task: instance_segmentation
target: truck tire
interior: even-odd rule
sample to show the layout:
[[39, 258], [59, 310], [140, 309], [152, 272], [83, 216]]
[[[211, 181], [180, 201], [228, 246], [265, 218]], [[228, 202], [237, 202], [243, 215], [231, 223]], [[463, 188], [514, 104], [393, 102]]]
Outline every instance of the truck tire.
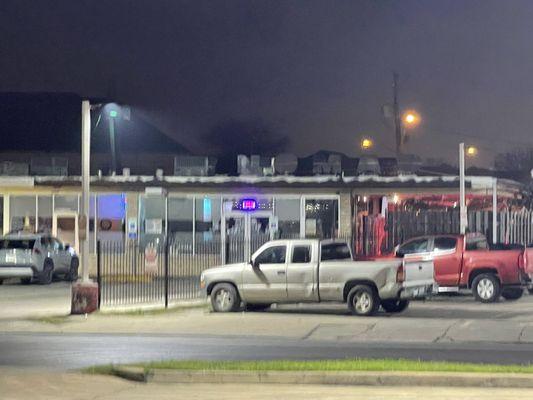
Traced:
[[382, 308], [387, 312], [392, 313], [397, 313], [402, 312], [407, 309], [409, 305], [409, 301], [407, 300], [390, 299], [388, 300], [383, 300], [381, 303]]
[[226, 283], [220, 283], [215, 285], [215, 286], [211, 292], [211, 301], [212, 307], [215, 312], [233, 312], [239, 309], [241, 300], [239, 295], [236, 289], [232, 284]]
[[38, 282], [42, 285], [48, 285], [52, 283], [54, 266], [52, 262], [50, 261], [46, 261], [43, 267], [43, 271], [39, 274]]
[[494, 274], [487, 273], [481, 274], [476, 277], [475, 278], [472, 283], [472, 289], [475, 299], [483, 303], [492, 303], [498, 301], [499, 297], [500, 297], [501, 287], [500, 283], [497, 277]]
[[502, 291], [501, 295], [507, 300], [517, 300], [522, 297], [523, 293], [523, 288], [511, 288], [505, 289], [505, 287]]
[[263, 311], [271, 306], [271, 304], [246, 304], [246, 308], [245, 306], [246, 311]]
[[353, 315], [362, 316], [370, 316], [376, 313], [380, 304], [379, 297], [374, 288], [367, 285], [357, 285], [350, 290], [347, 297], [348, 308]]

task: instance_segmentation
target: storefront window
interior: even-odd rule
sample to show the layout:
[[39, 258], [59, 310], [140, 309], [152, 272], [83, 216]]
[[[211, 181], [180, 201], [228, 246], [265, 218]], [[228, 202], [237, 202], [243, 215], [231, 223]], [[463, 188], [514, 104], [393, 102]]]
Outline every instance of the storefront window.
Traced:
[[22, 231], [35, 232], [36, 212], [36, 196], [10, 196], [10, 227], [11, 231]]
[[300, 235], [300, 199], [275, 199], [275, 215], [278, 220], [278, 228], [277, 237], [282, 238], [298, 238]]
[[337, 237], [338, 227], [338, 200], [334, 199], [313, 199], [307, 198], [305, 201], [305, 236], [308, 237], [329, 238], [333, 238]]
[[55, 211], [62, 210], [67, 210], [72, 211], [79, 212], [78, 207], [79, 206], [78, 201], [78, 195], [56, 195], [54, 198], [54, 205]]
[[221, 221], [221, 202], [220, 198], [206, 197], [197, 197], [195, 200], [195, 228], [197, 241], [209, 241], [213, 240], [214, 235], [220, 233]]
[[165, 196], [151, 195], [149, 196], [144, 196], [140, 198], [141, 244], [142, 245], [153, 242], [163, 243], [166, 230], [165, 207], [166, 200]]
[[126, 208], [125, 194], [106, 194], [104, 195], [98, 195], [97, 200], [97, 240], [104, 241], [123, 242], [124, 238]]
[[52, 196], [38, 196], [38, 232], [46, 232], [50, 233], [52, 230], [52, 214], [53, 216], [52, 207]]
[[181, 243], [192, 243], [193, 225], [193, 199], [187, 198], [182, 198], [168, 197], [168, 223], [169, 235], [175, 240]]

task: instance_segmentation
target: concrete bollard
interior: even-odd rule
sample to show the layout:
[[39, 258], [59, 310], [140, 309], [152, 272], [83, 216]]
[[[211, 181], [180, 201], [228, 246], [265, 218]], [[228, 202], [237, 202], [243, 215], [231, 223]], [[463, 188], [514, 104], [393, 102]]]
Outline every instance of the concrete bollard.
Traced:
[[98, 284], [95, 282], [77, 282], [72, 285], [72, 291], [71, 314], [85, 314], [93, 312], [98, 309]]

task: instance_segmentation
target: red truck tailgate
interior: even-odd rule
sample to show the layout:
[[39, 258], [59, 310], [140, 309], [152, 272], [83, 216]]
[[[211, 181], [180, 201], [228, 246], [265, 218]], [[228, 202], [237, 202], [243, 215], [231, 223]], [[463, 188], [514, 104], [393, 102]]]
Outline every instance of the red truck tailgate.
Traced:
[[529, 275], [529, 277], [533, 279], [533, 247], [528, 247], [525, 249], [524, 256], [524, 272]]

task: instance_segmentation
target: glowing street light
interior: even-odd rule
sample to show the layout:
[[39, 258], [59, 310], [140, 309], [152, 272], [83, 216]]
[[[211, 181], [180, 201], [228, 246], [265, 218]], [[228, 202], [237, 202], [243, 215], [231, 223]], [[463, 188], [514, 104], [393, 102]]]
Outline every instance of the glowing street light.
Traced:
[[475, 157], [477, 155], [478, 151], [478, 149], [474, 146], [468, 146], [466, 150], [466, 152], [467, 156], [471, 157]]
[[414, 127], [416, 127], [420, 122], [420, 116], [416, 111], [412, 110], [409, 110], [404, 113], [403, 118], [404, 126], [409, 128]]
[[360, 146], [363, 150], [367, 150], [373, 147], [374, 144], [372, 139], [368, 138], [363, 138], [361, 141]]

